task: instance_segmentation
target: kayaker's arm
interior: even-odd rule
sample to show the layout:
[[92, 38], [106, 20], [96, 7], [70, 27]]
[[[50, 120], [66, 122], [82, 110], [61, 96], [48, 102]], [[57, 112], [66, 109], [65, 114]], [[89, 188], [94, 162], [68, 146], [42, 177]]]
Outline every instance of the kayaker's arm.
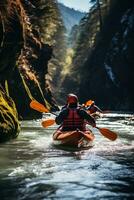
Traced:
[[96, 110], [101, 113], [103, 113], [103, 112], [99, 107], [95, 105]]
[[79, 115], [86, 120], [91, 124], [91, 126], [95, 127], [96, 126], [95, 119], [84, 110], [83, 109], [79, 109], [81, 110], [78, 110]]
[[63, 109], [55, 119], [56, 124], [58, 124], [58, 125], [62, 123], [65, 118], [68, 114], [68, 109], [64, 108], [66, 109]]
[[98, 106], [94, 105], [91, 105], [87, 107], [86, 110], [90, 110], [88, 111], [93, 110], [93, 112], [97, 112], [97, 111], [101, 113], [103, 113], [103, 112]]

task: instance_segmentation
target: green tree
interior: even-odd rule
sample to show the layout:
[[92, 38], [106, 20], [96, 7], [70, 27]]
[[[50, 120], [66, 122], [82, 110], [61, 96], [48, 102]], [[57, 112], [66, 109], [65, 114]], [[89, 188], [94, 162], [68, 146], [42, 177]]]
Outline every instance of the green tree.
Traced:
[[100, 27], [100, 32], [102, 29], [102, 24], [103, 26], [102, 17], [101, 5], [102, 1], [98, 0], [90, 0], [91, 3], [95, 3], [93, 4], [97, 7], [99, 19]]

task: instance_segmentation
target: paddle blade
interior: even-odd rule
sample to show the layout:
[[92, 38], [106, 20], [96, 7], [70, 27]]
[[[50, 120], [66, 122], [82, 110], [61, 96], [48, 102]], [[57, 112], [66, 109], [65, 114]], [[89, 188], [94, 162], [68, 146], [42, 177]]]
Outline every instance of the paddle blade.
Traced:
[[55, 122], [55, 120], [53, 119], [47, 119], [42, 121], [42, 126], [45, 128], [50, 126], [54, 124]]
[[45, 106], [35, 100], [32, 100], [30, 103], [30, 107], [35, 110], [41, 112], [43, 112], [48, 113], [49, 111]]
[[109, 139], [113, 141], [117, 139], [117, 134], [116, 133], [112, 131], [107, 128], [98, 128], [101, 134]]
[[90, 100], [89, 100], [85, 103], [85, 106], [92, 106], [90, 105], [94, 103], [94, 101]]

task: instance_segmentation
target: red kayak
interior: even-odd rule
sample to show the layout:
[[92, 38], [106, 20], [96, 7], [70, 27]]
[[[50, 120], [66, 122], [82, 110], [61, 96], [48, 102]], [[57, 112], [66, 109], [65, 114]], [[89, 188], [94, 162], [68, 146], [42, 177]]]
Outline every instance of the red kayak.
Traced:
[[59, 128], [53, 135], [53, 144], [58, 147], [61, 147], [65, 148], [63, 147], [82, 149], [88, 149], [92, 147], [93, 146], [93, 142], [95, 137], [93, 133], [89, 130], [83, 131], [78, 130], [72, 131], [61, 131]]

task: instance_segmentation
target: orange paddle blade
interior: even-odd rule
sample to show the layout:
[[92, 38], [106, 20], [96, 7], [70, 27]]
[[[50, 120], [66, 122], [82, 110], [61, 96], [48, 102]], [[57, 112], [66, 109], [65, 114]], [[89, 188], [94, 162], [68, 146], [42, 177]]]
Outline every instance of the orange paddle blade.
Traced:
[[99, 128], [97, 127], [101, 134], [109, 139], [113, 141], [117, 139], [117, 134], [116, 133], [112, 131], [107, 128]]
[[93, 103], [95, 102], [91, 100], [88, 100], [85, 104], [85, 106], [89, 106]]
[[47, 119], [42, 121], [42, 126], [45, 128], [54, 124], [55, 122], [55, 120], [53, 119]]
[[43, 112], [48, 113], [49, 111], [46, 107], [37, 101], [36, 100], [32, 100], [30, 104], [30, 107], [35, 110], [41, 112]]

